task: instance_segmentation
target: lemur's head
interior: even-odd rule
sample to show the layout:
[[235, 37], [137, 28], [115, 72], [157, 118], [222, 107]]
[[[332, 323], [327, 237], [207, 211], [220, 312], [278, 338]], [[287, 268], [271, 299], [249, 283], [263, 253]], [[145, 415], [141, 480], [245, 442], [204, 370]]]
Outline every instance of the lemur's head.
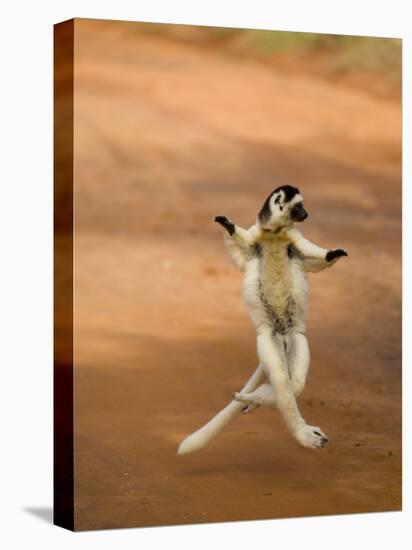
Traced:
[[261, 210], [258, 215], [258, 223], [262, 229], [272, 231], [277, 231], [282, 229], [291, 227], [294, 222], [302, 222], [309, 216], [303, 205], [303, 199], [298, 188], [288, 185], [283, 185], [273, 191], [266, 200]]

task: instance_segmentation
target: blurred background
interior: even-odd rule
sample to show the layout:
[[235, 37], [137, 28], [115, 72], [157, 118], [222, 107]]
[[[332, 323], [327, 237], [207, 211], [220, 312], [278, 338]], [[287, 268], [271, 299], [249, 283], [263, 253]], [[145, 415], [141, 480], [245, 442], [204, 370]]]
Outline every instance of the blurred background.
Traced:
[[[75, 268], [75, 326], [76, 468], [75, 481], [76, 527], [82, 529], [140, 526], [392, 510], [401, 507], [401, 41], [388, 39], [75, 19], [74, 108]], [[300, 187], [310, 216], [302, 228], [306, 237], [326, 248], [345, 247], [350, 255], [331, 270], [310, 277], [311, 293], [307, 331], [313, 360], [307, 386], [299, 402], [307, 422], [320, 426], [330, 437], [330, 445], [320, 453], [300, 448], [287, 432], [275, 410], [261, 410], [235, 420], [205, 451], [178, 458], [175, 449], [182, 438], [202, 425], [232, 398], [256, 367], [255, 334], [241, 299], [242, 276], [229, 263], [214, 216], [223, 213], [245, 227], [252, 225], [267, 195], [278, 185], [288, 183]]]

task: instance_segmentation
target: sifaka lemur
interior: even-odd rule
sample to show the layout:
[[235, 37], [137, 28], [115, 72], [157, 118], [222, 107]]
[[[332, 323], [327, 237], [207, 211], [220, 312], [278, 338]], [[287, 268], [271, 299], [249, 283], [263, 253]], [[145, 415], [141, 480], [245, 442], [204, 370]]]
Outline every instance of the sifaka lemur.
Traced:
[[258, 215], [256, 224], [246, 230], [224, 216], [217, 216], [214, 220], [224, 228], [224, 242], [233, 264], [244, 273], [243, 293], [244, 301], [257, 333], [257, 351], [260, 363], [253, 375], [241, 391], [233, 395], [233, 400], [204, 426], [184, 439], [179, 446], [178, 454], [185, 454], [202, 448], [226, 426], [228, 422], [241, 412], [250, 412], [262, 405], [276, 406], [292, 434], [301, 445], [311, 448], [320, 448], [326, 445], [328, 438], [319, 427], [309, 426], [300, 413], [296, 399], [304, 388], [308, 372], [310, 359], [308, 343], [305, 334], [308, 287], [306, 273], [320, 271], [333, 265], [341, 256], [348, 256], [344, 249], [326, 250], [308, 241], [294, 226], [294, 222], [302, 222], [309, 216], [303, 205], [303, 198], [296, 186], [284, 185], [274, 190], [268, 197]]

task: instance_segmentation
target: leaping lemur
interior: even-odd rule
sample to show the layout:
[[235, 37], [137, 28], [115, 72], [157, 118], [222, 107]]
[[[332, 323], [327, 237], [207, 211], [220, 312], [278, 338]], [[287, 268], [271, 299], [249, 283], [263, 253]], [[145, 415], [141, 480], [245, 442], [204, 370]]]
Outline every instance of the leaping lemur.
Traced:
[[329, 440], [320, 428], [308, 425], [298, 409], [296, 398], [304, 389], [309, 367], [310, 357], [308, 344], [305, 333], [308, 287], [306, 273], [320, 271], [335, 264], [340, 257], [348, 255], [344, 249], [324, 249], [308, 241], [294, 226], [294, 222], [302, 222], [309, 216], [303, 205], [303, 199], [299, 189], [287, 184], [274, 190], [266, 200], [257, 217], [256, 224], [246, 230], [224, 216], [217, 216], [214, 220], [224, 228], [224, 242], [233, 264], [244, 273], [243, 293], [244, 301], [257, 333], [257, 351], [260, 363], [255, 372], [241, 391], [233, 395], [233, 400], [204, 426], [184, 439], [179, 446], [178, 454], [185, 454], [202, 448], [226, 426], [228, 422], [241, 412], [249, 412], [262, 405], [277, 406], [289, 430], [301, 445], [311, 448], [323, 448]]

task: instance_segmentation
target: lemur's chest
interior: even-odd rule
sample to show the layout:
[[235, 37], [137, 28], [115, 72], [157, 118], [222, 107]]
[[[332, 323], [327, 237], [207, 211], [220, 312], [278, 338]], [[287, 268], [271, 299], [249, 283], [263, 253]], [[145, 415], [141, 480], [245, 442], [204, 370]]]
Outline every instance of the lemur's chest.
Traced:
[[266, 284], [283, 283], [287, 283], [290, 278], [292, 268], [290, 254], [288, 254], [288, 243], [273, 244], [269, 242], [270, 243], [261, 243], [258, 256], [259, 276], [260, 280]]
[[286, 241], [274, 242], [270, 242], [260, 244], [260, 254], [258, 257], [258, 272], [259, 288], [268, 303], [277, 309], [282, 309], [290, 306], [292, 302], [299, 301], [303, 299], [306, 292], [306, 278], [296, 257], [296, 251], [291, 243]]

